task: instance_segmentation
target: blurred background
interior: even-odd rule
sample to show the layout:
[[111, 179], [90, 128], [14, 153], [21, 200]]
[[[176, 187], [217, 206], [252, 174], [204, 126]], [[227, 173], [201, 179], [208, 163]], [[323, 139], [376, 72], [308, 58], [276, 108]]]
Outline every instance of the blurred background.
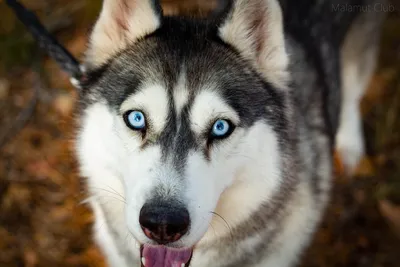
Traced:
[[[29, 34], [2, 0], [0, 0], [0, 267], [85, 266], [97, 267], [104, 266], [102, 255], [91, 239], [92, 213], [81, 203], [85, 198], [85, 185], [77, 174], [77, 167], [73, 147], [73, 138], [75, 129], [74, 112], [76, 94], [69, 82], [68, 76], [59, 69], [55, 62], [47, 58], [38, 48]], [[324, 220], [311, 246], [303, 256], [303, 267], [339, 267], [343, 266], [360, 267], [400, 267], [400, 259], [400, 7], [399, 3], [392, 1], [396, 9], [389, 13], [384, 26], [378, 68], [361, 105], [367, 145], [367, 154], [363, 159], [354, 177], [347, 177], [343, 175], [340, 159], [335, 160], [336, 171], [333, 198]], [[24, 0], [24, 4], [36, 13], [44, 24], [76, 57], [81, 58], [87, 41], [87, 35], [97, 16], [101, 5], [101, 0]], [[191, 0], [163, 0], [164, 13], [205, 14], [215, 6], [214, 1]]]

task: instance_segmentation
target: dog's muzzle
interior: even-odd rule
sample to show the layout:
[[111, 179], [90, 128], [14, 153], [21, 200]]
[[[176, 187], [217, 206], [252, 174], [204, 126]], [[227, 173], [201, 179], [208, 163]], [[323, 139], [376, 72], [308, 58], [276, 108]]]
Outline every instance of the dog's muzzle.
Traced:
[[144, 205], [140, 211], [139, 222], [144, 233], [148, 238], [156, 242], [159, 245], [144, 244], [141, 248], [141, 256], [142, 266], [147, 267], [188, 267], [192, 256], [193, 248], [175, 248], [167, 246], [169, 244], [177, 241], [188, 232], [190, 225], [190, 218], [188, 210], [181, 205], [174, 205], [170, 203], [155, 203], [149, 202]]

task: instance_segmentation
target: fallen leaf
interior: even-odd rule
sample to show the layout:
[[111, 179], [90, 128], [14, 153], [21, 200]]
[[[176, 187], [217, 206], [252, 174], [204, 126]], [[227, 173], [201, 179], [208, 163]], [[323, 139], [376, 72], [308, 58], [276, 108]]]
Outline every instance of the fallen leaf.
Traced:
[[65, 117], [70, 115], [72, 113], [74, 105], [74, 101], [73, 97], [70, 94], [64, 93], [57, 95], [53, 102], [53, 106], [58, 113]]
[[364, 177], [373, 176], [376, 172], [373, 162], [369, 157], [363, 157], [360, 161], [354, 173], [355, 176], [362, 176]]
[[5, 99], [8, 95], [10, 88], [10, 83], [7, 79], [3, 78], [0, 78], [0, 100], [1, 100]]
[[388, 201], [386, 200], [381, 200], [379, 203], [379, 207], [382, 215], [388, 222], [394, 230], [396, 234], [400, 237], [400, 206], [396, 206]]
[[38, 260], [37, 254], [32, 249], [28, 248], [27, 247], [24, 251], [24, 262], [26, 267], [33, 267], [37, 266]]

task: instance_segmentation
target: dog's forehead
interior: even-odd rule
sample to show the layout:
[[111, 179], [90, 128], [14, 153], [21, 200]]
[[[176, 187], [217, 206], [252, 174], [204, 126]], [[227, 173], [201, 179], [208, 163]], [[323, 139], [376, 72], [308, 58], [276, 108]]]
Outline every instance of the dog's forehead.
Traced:
[[[164, 27], [155, 33], [135, 43], [114, 57], [104, 66], [99, 79], [93, 79], [97, 82], [91, 89], [104, 96], [104, 97], [112, 106], [117, 107], [142, 84], [151, 82], [161, 84], [171, 91], [175, 91], [176, 97], [183, 96], [186, 92], [174, 85], [182, 83], [181, 77], [185, 79], [186, 88], [191, 94], [207, 83], [228, 83], [231, 77], [237, 77], [245, 72], [249, 73], [247, 65], [234, 50], [220, 40], [217, 34], [198, 24], [194, 26], [188, 23]], [[184, 68], [185, 78], [182, 74]]]
[[259, 77], [255, 75], [247, 64], [231, 51], [225, 47], [214, 44], [204, 44], [199, 47], [195, 43], [191, 49], [190, 41], [185, 48], [166, 43], [157, 39], [150, 39], [136, 45], [131, 51], [124, 52], [109, 65], [93, 91], [104, 99], [114, 108], [118, 110], [124, 101], [131, 96], [142, 90], [149, 85], [155, 85], [164, 88], [168, 96], [174, 103], [175, 112], [179, 112], [202, 91], [207, 90], [226, 99], [229, 104], [239, 106], [244, 98], [253, 97], [264, 92], [263, 83]]
[[[266, 116], [266, 105], [271, 110], [277, 111], [282, 104], [282, 96], [258, 75], [246, 61], [232, 48], [222, 42], [216, 34], [201, 27], [192, 28], [187, 24], [172, 25], [149, 36], [134, 44], [111, 60], [92, 90], [93, 94], [101, 97], [113, 108], [120, 112], [122, 104], [133, 95], [147, 87], [152, 86], [164, 91], [157, 94], [154, 89], [148, 101], [160, 102], [164, 101], [163, 105], [159, 104], [160, 110], [164, 107], [165, 120], [170, 119], [169, 113], [173, 111], [178, 115], [182, 112], [186, 112], [200, 92], [207, 91], [212, 95], [218, 96], [222, 103], [227, 105], [237, 113], [244, 125], [249, 125]], [[224, 105], [216, 104], [217, 108]], [[172, 107], [167, 103], [173, 103]]]

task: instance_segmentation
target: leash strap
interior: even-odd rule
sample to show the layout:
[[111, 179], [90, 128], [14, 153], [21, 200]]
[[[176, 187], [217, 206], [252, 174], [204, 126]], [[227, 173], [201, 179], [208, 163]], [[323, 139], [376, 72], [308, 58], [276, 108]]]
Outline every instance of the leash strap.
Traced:
[[6, 0], [6, 2], [10, 8], [12, 8], [18, 19], [23, 23], [42, 49], [47, 52], [50, 57], [55, 60], [64, 71], [70, 75], [72, 83], [77, 87], [80, 87], [81, 82], [84, 77], [82, 70], [78, 61], [55, 39], [44, 27], [39, 20], [35, 14], [24, 7], [19, 1], [15, 0]]

